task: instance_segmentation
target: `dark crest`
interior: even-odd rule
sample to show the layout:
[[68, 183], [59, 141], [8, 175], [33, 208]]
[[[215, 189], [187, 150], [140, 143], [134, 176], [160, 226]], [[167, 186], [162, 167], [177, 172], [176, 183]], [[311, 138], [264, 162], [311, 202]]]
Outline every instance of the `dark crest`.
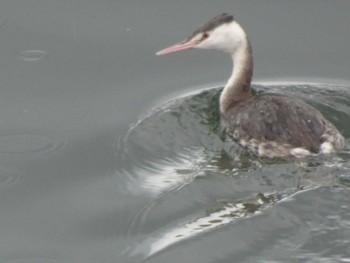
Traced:
[[232, 22], [234, 19], [233, 15], [227, 14], [229, 13], [224, 13], [215, 17], [194, 31], [188, 39], [192, 39], [191, 38], [199, 33], [206, 32], [210, 31], [223, 24]]

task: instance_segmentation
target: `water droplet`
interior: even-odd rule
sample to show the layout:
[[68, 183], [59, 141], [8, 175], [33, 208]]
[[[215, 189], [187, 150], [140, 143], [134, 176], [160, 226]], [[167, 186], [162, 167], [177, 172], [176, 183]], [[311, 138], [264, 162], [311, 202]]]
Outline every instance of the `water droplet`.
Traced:
[[62, 148], [66, 145], [66, 141], [59, 137], [55, 135], [35, 134], [20, 134], [10, 134], [0, 135], [0, 153], [9, 154], [24, 154], [35, 153], [50, 152], [55, 151]]
[[20, 52], [18, 56], [21, 60], [28, 61], [35, 61], [39, 60], [43, 58], [47, 55], [47, 52], [42, 50], [26, 50], [21, 52]]

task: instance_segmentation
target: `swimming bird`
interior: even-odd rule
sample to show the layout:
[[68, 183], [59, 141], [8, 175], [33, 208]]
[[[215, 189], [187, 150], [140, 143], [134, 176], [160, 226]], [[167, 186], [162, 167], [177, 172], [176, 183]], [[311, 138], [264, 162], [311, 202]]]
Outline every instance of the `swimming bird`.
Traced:
[[186, 50], [194, 48], [203, 49], [214, 49], [223, 51], [231, 55], [234, 64], [232, 73], [220, 96], [220, 112], [226, 126], [228, 134], [237, 144], [257, 156], [270, 158], [281, 157], [295, 157], [299, 158], [314, 155], [331, 153], [343, 149], [345, 144], [343, 137], [334, 125], [326, 119], [318, 110], [302, 101], [289, 97], [266, 95], [253, 96], [251, 92], [251, 83], [253, 72], [253, 61], [252, 48], [246, 33], [232, 15], [224, 13], [215, 17], [197, 29], [185, 41], [167, 48], [158, 52], [157, 56]]

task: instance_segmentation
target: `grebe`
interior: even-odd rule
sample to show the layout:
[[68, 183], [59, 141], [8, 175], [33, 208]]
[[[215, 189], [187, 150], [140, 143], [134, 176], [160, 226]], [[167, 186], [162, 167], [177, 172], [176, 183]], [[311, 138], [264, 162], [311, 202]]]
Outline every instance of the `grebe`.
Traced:
[[292, 98], [277, 96], [252, 96], [250, 87], [253, 71], [253, 64], [252, 49], [248, 38], [244, 30], [234, 19], [232, 15], [225, 13], [214, 18], [194, 31], [187, 40], [158, 52], [157, 55], [168, 54], [193, 48], [206, 49], [216, 49], [229, 53], [232, 57], [234, 64], [233, 71], [220, 96], [220, 113], [225, 122], [229, 136], [239, 145], [257, 156], [270, 158], [281, 157], [303, 157], [313, 155], [331, 153], [341, 150], [344, 146], [344, 139], [335, 126], [325, 119], [319, 111], [303, 102]]

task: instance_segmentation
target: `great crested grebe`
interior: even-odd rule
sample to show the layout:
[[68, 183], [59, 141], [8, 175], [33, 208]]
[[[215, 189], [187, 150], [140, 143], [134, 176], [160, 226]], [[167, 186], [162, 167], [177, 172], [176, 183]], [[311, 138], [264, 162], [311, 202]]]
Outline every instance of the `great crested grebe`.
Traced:
[[250, 87], [253, 71], [253, 64], [252, 49], [246, 33], [231, 15], [224, 13], [214, 18], [194, 31], [187, 40], [158, 52], [157, 55], [168, 54], [193, 48], [206, 49], [216, 49], [231, 54], [234, 64], [233, 71], [220, 96], [220, 112], [226, 124], [229, 136], [239, 145], [257, 156], [270, 158], [279, 157], [302, 157], [339, 151], [343, 148], [345, 143], [343, 137], [332, 123], [325, 119], [319, 111], [303, 102], [292, 98], [277, 96], [252, 96]]

